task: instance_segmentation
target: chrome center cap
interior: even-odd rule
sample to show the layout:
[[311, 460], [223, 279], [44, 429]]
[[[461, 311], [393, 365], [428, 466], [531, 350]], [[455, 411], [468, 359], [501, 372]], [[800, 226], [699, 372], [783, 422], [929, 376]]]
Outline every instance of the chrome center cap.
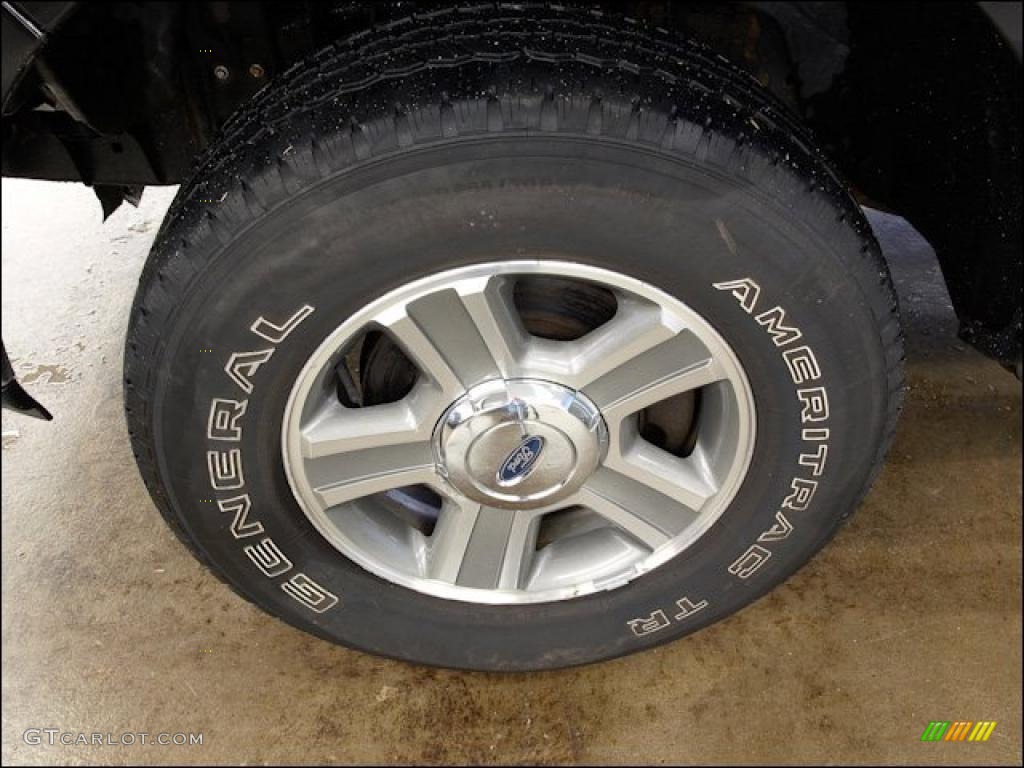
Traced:
[[509, 509], [524, 509], [549, 505], [573, 494], [599, 464], [608, 441], [606, 428], [598, 408], [581, 393], [550, 382], [531, 379], [489, 381], [474, 387], [449, 407], [435, 429], [434, 446], [438, 467], [451, 485], [465, 496], [490, 506]]

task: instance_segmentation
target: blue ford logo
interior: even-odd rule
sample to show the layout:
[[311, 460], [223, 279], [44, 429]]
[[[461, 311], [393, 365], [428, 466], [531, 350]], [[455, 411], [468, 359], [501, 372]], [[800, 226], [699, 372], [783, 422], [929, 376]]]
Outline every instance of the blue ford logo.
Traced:
[[528, 436], [508, 455], [502, 463], [496, 476], [500, 485], [512, 485], [522, 480], [533, 468], [540, 457], [544, 444], [544, 438], [540, 436]]

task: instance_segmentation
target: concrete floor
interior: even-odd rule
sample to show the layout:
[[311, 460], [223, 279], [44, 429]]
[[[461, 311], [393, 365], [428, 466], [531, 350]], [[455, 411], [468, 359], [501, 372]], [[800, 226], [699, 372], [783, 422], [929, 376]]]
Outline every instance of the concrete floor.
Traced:
[[[210, 576], [177, 543], [153, 507], [132, 462], [121, 410], [121, 346], [137, 276], [173, 190], [148, 190], [140, 210], [125, 207], [101, 226], [98, 204], [82, 186], [3, 180], [3, 334], [23, 381], [57, 417], [50, 425], [3, 412], [2, 580], [2, 758], [19, 763], [401, 762], [510, 763], [1021, 763], [1021, 386], [1013, 377], [954, 338], [954, 319], [931, 250], [899, 219], [873, 216], [895, 271], [908, 328], [909, 384], [907, 408], [887, 467], [860, 511], [827, 550], [780, 589], [735, 617], [662, 649], [604, 664], [553, 673], [507, 676], [439, 671], [373, 658], [310, 637], [258, 611]], [[57, 728], [69, 732], [203, 732], [203, 746], [29, 746], [22, 739], [27, 728]], [[930, 719], [997, 720], [989, 743], [923, 744], [918, 739]]]

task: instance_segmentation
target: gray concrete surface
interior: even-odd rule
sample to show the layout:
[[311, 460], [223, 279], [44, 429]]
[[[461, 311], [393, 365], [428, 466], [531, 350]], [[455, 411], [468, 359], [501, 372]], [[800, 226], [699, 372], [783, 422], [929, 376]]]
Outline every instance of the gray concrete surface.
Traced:
[[[952, 313], [931, 250], [899, 219], [873, 216], [894, 268], [908, 326], [909, 382], [908, 404], [889, 463], [861, 510], [827, 550], [772, 595], [725, 622], [659, 650], [577, 670], [514, 676], [437, 671], [374, 658], [303, 635], [241, 600], [201, 568], [165, 528], [135, 471], [121, 412], [121, 346], [137, 276], [173, 190], [148, 190], [141, 209], [122, 208], [103, 226], [92, 193], [79, 186], [3, 180], [3, 334], [23, 380], [56, 414], [52, 424], [3, 413], [2, 576], [2, 758], [16, 763], [373, 762], [538, 763], [1021, 763], [1021, 386], [1014, 378], [955, 339]], [[203, 746], [30, 746], [22, 738], [27, 728], [57, 728], [69, 732], [202, 732]], [[918, 738], [931, 719], [995, 719], [999, 724], [986, 744], [922, 744]]]

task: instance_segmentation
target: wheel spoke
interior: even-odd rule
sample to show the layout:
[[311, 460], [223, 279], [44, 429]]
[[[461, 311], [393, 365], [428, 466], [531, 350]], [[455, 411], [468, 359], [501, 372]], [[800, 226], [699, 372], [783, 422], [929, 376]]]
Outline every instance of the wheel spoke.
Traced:
[[518, 513], [465, 501], [458, 504], [446, 503], [433, 535], [428, 562], [429, 577], [463, 586], [482, 589], [519, 589], [535, 548], [539, 517], [535, 515]]
[[383, 446], [339, 454], [333, 454], [307, 462], [307, 474], [311, 481], [313, 491], [324, 507], [330, 507], [372, 494], [408, 485], [421, 484], [437, 485], [439, 481], [436, 471], [431, 447], [428, 441]]
[[477, 383], [491, 379], [509, 375], [522, 334], [514, 315], [508, 307], [505, 290], [497, 279], [465, 280], [452, 287], [428, 294], [381, 314], [376, 321], [386, 327], [417, 365], [435, 381], [450, 399]]
[[527, 334], [515, 309], [512, 294], [513, 282], [491, 276], [483, 278], [461, 281], [456, 287], [467, 311], [501, 375], [507, 379], [517, 375], [517, 359], [527, 341]]
[[721, 367], [695, 335], [685, 330], [676, 335], [620, 363], [585, 387], [584, 391], [601, 410], [609, 425], [652, 404], [684, 392], [724, 379], [726, 375]]
[[525, 375], [556, 380], [579, 390], [620, 365], [626, 364], [638, 355], [673, 337], [682, 326], [682, 321], [652, 303], [628, 296], [620, 296], [614, 317], [598, 328], [573, 341], [559, 341], [537, 338], [530, 338], [520, 365]]
[[451, 583], [456, 583], [480, 507], [473, 504], [459, 504], [449, 500], [445, 500], [430, 540], [427, 565], [427, 577]]
[[303, 456], [313, 459], [370, 448], [428, 441], [441, 401], [419, 388], [401, 401], [362, 408], [347, 408], [332, 399], [325, 403], [303, 428], [301, 434]]
[[671, 538], [670, 534], [650, 522], [643, 516], [636, 514], [621, 503], [600, 494], [594, 488], [584, 486], [579, 493], [579, 500], [581, 505], [586, 507], [633, 536], [653, 551]]
[[653, 550], [681, 532], [697, 518], [697, 512], [689, 505], [680, 504], [678, 498], [670, 496], [633, 477], [608, 467], [602, 467], [591, 476], [579, 492], [579, 503], [627, 531]]

